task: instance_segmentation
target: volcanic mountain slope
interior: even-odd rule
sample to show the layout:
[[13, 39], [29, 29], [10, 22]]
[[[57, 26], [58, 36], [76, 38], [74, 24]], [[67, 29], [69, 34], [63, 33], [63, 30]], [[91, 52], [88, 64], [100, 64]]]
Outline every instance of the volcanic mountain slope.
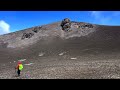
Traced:
[[[23, 76], [22, 78], [26, 78], [24, 76], [26, 76], [26, 72], [30, 72], [31, 78], [112, 78], [119, 77], [119, 63], [120, 42], [120, 26], [111, 26], [99, 25], [82, 22], [77, 22], [71, 21], [71, 26], [68, 31], [62, 30], [61, 23], [62, 22], [58, 22], [46, 25], [33, 27], [31, 28], [3, 35], [0, 36], [0, 52], [1, 72], [0, 77], [5, 78], [16, 78], [12, 75], [14, 71], [14, 70], [10, 72], [8, 68], [8, 67], [13, 68], [16, 63], [15, 62], [21, 59], [26, 59], [22, 61], [24, 62], [25, 68], [23, 71]], [[97, 72], [99, 74], [95, 75], [93, 74]], [[111, 64], [113, 68], [111, 70]], [[29, 64], [27, 64], [31, 62], [33, 63]], [[31, 71], [28, 69], [31, 68]], [[101, 69], [101, 73], [99, 72]], [[116, 74], [117, 72], [117, 76], [115, 76]], [[10, 76], [7, 74], [11, 74]], [[105, 69], [103, 69], [104, 66]], [[5, 66], [8, 65], [7, 67]], [[30, 65], [32, 66], [27, 66]], [[62, 72], [57, 72], [60, 71]], [[9, 77], [6, 76], [8, 75]]]

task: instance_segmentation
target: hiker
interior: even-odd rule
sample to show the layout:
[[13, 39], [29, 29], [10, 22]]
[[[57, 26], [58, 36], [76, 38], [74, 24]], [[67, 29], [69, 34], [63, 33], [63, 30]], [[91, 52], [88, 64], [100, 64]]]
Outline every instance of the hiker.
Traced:
[[15, 69], [19, 70], [17, 72], [19, 77], [20, 75], [20, 73], [23, 68], [23, 66], [21, 62], [19, 60], [18, 64]]

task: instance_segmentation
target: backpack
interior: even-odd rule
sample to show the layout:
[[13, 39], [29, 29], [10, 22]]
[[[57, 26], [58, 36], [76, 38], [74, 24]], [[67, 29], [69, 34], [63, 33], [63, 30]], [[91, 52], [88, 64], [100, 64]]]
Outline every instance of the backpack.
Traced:
[[21, 64], [19, 64], [19, 70], [22, 70], [23, 69], [23, 65]]

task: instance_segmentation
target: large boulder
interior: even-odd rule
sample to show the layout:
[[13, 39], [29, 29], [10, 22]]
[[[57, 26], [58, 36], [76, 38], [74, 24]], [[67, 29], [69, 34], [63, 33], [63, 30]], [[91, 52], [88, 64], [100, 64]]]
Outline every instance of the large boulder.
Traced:
[[66, 18], [62, 20], [61, 24], [62, 30], [67, 31], [71, 28], [71, 23], [70, 19]]

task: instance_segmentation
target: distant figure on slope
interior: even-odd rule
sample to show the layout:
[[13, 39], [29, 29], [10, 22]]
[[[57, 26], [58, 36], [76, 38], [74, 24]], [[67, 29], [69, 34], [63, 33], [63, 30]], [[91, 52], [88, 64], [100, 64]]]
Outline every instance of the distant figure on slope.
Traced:
[[18, 64], [15, 69], [19, 70], [17, 72], [18, 76], [20, 76], [20, 73], [23, 68], [23, 66], [21, 62], [19, 60]]

